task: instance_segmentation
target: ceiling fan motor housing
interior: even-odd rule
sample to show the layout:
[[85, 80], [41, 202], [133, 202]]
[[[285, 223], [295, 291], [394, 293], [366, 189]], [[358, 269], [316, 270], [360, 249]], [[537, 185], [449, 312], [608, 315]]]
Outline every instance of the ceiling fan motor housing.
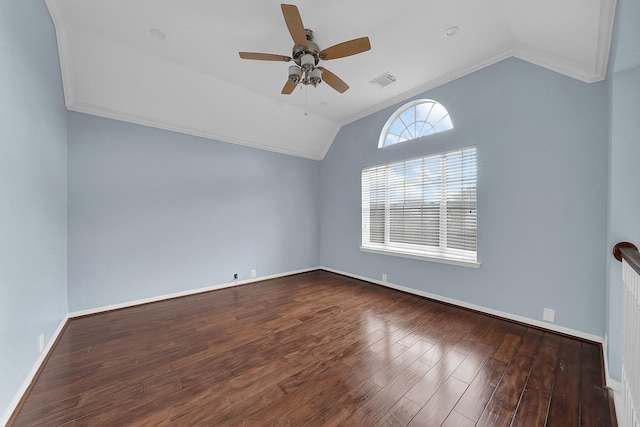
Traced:
[[306, 85], [309, 84], [316, 86], [322, 81], [322, 71], [316, 67], [320, 61], [319, 54], [320, 50], [318, 46], [314, 41], [314, 35], [313, 30], [305, 29], [307, 42], [307, 46], [295, 45], [292, 51], [292, 58], [297, 66], [289, 66], [289, 79], [296, 84], [300, 82]]
[[[303, 46], [297, 45], [293, 47], [292, 53], [292, 57], [294, 61], [298, 66], [302, 66], [301, 61], [302, 56], [306, 54], [313, 56], [314, 60], [314, 66], [318, 64], [320, 59], [319, 54], [320, 50], [318, 46], [313, 40], [308, 38], [307, 43], [307, 49]], [[304, 30], [311, 32], [312, 35], [314, 33], [310, 30]]]

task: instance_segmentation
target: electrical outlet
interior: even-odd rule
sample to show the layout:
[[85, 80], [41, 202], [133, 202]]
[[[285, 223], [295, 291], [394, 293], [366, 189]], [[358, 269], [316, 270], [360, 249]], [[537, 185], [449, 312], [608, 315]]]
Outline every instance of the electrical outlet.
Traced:
[[251, 272], [251, 277], [254, 278], [256, 277], [257, 273], [256, 274], [256, 269], [252, 269]]
[[387, 282], [387, 275], [388, 274], [384, 273], [382, 275], [382, 282], [386, 284]]
[[44, 349], [44, 336], [42, 332], [39, 336], [38, 341], [39, 349], [39, 353], [42, 353]]
[[543, 311], [543, 320], [550, 322], [554, 322], [555, 316], [555, 310], [547, 308], [544, 308]]
[[238, 273], [234, 273], [234, 280], [237, 280], [238, 278]]

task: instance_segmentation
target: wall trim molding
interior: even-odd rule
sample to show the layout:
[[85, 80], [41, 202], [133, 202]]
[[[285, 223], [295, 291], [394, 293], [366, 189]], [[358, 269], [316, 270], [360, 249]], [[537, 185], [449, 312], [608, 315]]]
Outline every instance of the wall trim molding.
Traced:
[[62, 319], [56, 330], [55, 330], [47, 344], [34, 363], [30, 371], [25, 378], [9, 405], [5, 410], [0, 420], [0, 425], [7, 425], [18, 408], [27, 392], [30, 390], [34, 381], [37, 377], [41, 369], [48, 358], [50, 353], [54, 347], [65, 328], [69, 319], [68, 314], [62, 318]]
[[147, 304], [196, 294], [218, 290], [252, 283], [261, 281], [304, 273], [320, 269], [320, 267], [311, 267], [287, 272], [230, 282], [184, 291], [120, 303], [71, 312], [67, 316], [71, 319], [86, 316]]
[[603, 337], [565, 327], [501, 311], [474, 304], [451, 298], [445, 297], [427, 292], [383, 281], [338, 270], [322, 266], [323, 270], [365, 281], [397, 290], [465, 308], [532, 326], [585, 340], [603, 344]]
[[629, 427], [631, 426], [626, 416], [622, 382], [611, 378], [612, 377], [606, 376], [607, 387], [613, 392], [613, 397], [616, 415], [617, 422], [619, 427]]

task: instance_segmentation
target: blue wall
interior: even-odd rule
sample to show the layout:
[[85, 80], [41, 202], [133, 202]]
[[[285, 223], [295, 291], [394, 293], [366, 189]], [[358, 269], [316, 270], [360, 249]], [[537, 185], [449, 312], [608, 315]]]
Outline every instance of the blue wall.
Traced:
[[239, 280], [248, 279], [253, 268], [262, 276], [315, 267], [319, 258], [319, 162], [76, 113], [69, 113], [69, 147], [68, 172], [69, 210], [68, 214], [69, 306], [72, 312], [232, 282], [234, 273], [239, 273]]
[[[607, 87], [605, 83], [585, 84], [516, 59], [509, 59], [419, 96], [436, 100], [448, 109], [455, 126], [453, 130], [383, 149], [376, 148], [380, 131], [397, 105], [343, 127], [321, 165], [321, 265], [354, 274], [380, 280], [384, 272], [391, 283], [540, 321], [544, 307], [556, 309], [556, 325], [602, 337], [604, 326], [604, 304], [607, 180], [607, 138], [608, 120]], [[478, 259], [483, 265], [477, 269], [361, 252], [361, 191], [360, 176], [362, 167], [475, 144], [478, 152]]]
[[637, 42], [640, 38], [640, 26], [636, 25], [640, 17], [640, 2], [629, 0], [619, 0], [608, 82], [610, 87], [610, 128], [608, 237], [606, 257], [608, 270], [607, 293], [607, 316], [606, 321], [607, 349], [610, 377], [621, 380], [622, 334], [622, 285], [621, 264], [612, 257], [611, 248], [620, 241], [628, 241], [640, 246], [640, 223], [639, 219], [640, 205], [640, 180], [638, 172], [638, 162], [640, 158], [640, 46]]
[[66, 267], [66, 117], [54, 29], [44, 1], [0, 0], [0, 415], [7, 408], [39, 356], [38, 336], [43, 333], [47, 343], [67, 313]]
[[607, 333], [609, 348], [609, 359], [610, 375], [617, 380], [621, 379], [622, 313], [622, 282], [621, 263], [614, 259], [610, 250], [619, 241], [629, 241], [640, 247], [640, 177], [638, 173], [638, 159], [640, 159], [640, 66], [627, 70], [616, 72], [612, 79], [611, 157], [609, 220], [608, 250], [607, 255], [608, 269], [609, 315]]

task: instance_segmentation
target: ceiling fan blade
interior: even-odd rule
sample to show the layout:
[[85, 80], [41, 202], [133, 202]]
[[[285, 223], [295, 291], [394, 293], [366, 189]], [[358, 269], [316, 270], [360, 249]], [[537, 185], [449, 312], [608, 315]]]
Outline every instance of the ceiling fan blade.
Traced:
[[344, 81], [330, 71], [323, 67], [317, 67], [322, 70], [322, 80], [326, 83], [331, 87], [340, 93], [343, 93], [350, 88]]
[[363, 37], [361, 38], [355, 39], [337, 44], [321, 51], [319, 54], [320, 59], [325, 60], [330, 60], [349, 56], [361, 53], [370, 50], [371, 46], [368, 37]]
[[292, 81], [288, 79], [283, 88], [281, 92], [281, 94], [287, 95], [292, 93], [296, 87], [298, 85]]
[[280, 61], [289, 62], [292, 58], [287, 56], [275, 54], [258, 53], [250, 52], [239, 52], [240, 58], [245, 59], [255, 60], [276, 61]]
[[281, 7], [286, 24], [295, 44], [302, 46], [307, 50], [308, 47], [306, 35], [303, 23], [298, 9], [295, 5], [281, 4]]

